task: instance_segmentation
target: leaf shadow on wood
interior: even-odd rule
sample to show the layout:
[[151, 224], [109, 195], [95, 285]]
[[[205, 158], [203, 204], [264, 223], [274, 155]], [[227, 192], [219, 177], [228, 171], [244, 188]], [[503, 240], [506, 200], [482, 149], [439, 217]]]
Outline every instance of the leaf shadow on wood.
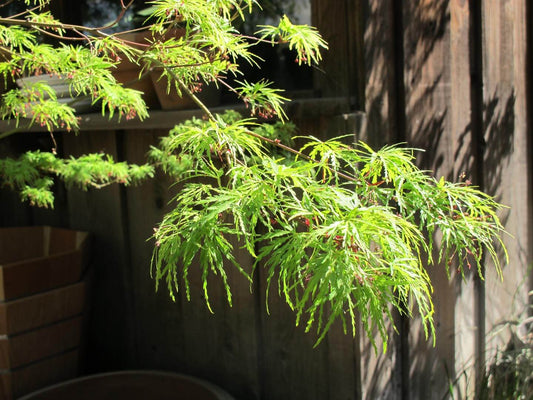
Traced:
[[[364, 54], [367, 85], [365, 96], [365, 109], [367, 120], [365, 141], [375, 148], [388, 144], [407, 141], [407, 146], [425, 150], [417, 154], [417, 164], [439, 168], [445, 160], [439, 150], [449, 116], [447, 112], [427, 113], [429, 101], [445, 90], [444, 73], [440, 71], [430, 82], [424, 74], [422, 66], [430, 59], [438, 43], [446, 35], [450, 19], [447, 2], [404, 2], [367, 2], [365, 11], [368, 22], [364, 34]], [[407, 324], [397, 315], [395, 323], [399, 331], [391, 334], [388, 353], [376, 355], [363, 337], [361, 344], [361, 369], [363, 384], [363, 398], [377, 398], [398, 399], [407, 397], [411, 368], [408, 357], [408, 337]], [[423, 336], [422, 343], [427, 344], [427, 339]]]
[[409, 72], [405, 77], [405, 84], [411, 86], [416, 86], [425, 81], [425, 77], [423, 74], [423, 69], [418, 67], [426, 64], [432, 56], [435, 49], [447, 33], [449, 29], [450, 20], [449, 1], [438, 0], [437, 1], [414, 2], [410, 1], [404, 2], [403, 14], [405, 23], [409, 24], [409, 26], [405, 26], [403, 42], [404, 50], [406, 57], [404, 58], [405, 66], [405, 70]]
[[[511, 92], [507, 96], [495, 93], [483, 103], [483, 136], [476, 139], [479, 150], [478, 157], [483, 157], [480, 161], [482, 170], [480, 172], [472, 171], [471, 161], [466, 157], [462, 158], [459, 156], [469, 144], [477, 138], [470, 139], [472, 127], [470, 123], [458, 137], [455, 158], [457, 162], [456, 173], [459, 174], [465, 172], [469, 175], [482, 175], [475, 177], [475, 185], [488, 194], [495, 197], [496, 201], [501, 201], [504, 181], [504, 170], [509, 166], [514, 150], [515, 117], [514, 110], [516, 99], [515, 93]], [[509, 217], [510, 209], [502, 209], [499, 214], [500, 222], [506, 227]], [[505, 256], [502, 249], [498, 247], [500, 260], [504, 260]], [[476, 272], [466, 270], [467, 274]]]
[[[457, 341], [461, 330], [476, 329], [477, 321], [474, 315], [469, 321], [470, 327], [458, 326], [452, 313], [446, 311], [454, 307], [453, 299], [460, 298], [463, 290], [469, 290], [464, 282], [470, 282], [477, 274], [476, 268], [464, 268], [464, 279], [459, 272], [452, 271], [452, 280], [447, 276], [443, 266], [437, 266], [430, 271], [432, 282], [442, 282], [435, 286], [434, 298], [449, 299], [449, 303], [435, 302], [435, 324], [437, 332], [436, 348], [427, 339], [421, 330], [412, 336], [410, 346], [410, 366], [417, 375], [416, 379], [425, 385], [417, 385], [417, 393], [422, 396], [431, 396], [431, 391], [440, 386], [435, 384], [439, 379], [439, 370], [446, 374], [445, 378], [451, 382], [456, 380], [458, 372], [452, 362], [453, 355], [457, 350]], [[473, 148], [480, 146], [480, 152], [477, 156], [482, 158], [482, 178], [481, 189], [499, 200], [502, 194], [503, 174], [509, 163], [514, 150], [513, 143], [513, 136], [515, 128], [514, 115], [515, 96], [512, 92], [506, 97], [493, 96], [483, 104], [483, 122], [484, 136], [480, 138], [474, 137], [471, 123], [458, 135], [453, 154], [453, 168], [448, 167], [446, 178], [453, 181], [463, 172], [476, 174], [475, 163], [472, 159]], [[427, 149], [420, 161], [424, 165], [433, 165], [435, 169], [446, 168], [448, 164], [444, 158], [438, 151], [443, 145], [446, 119], [445, 112], [433, 118], [424, 117], [416, 132], [413, 139], [416, 146], [423, 146]], [[505, 209], [500, 212], [501, 223], [506, 226], [510, 211]], [[505, 257], [502, 249], [498, 247], [498, 257], [503, 261]], [[446, 396], [446, 389], [442, 388], [441, 396]], [[476, 313], [475, 308], [473, 304], [470, 313]], [[468, 360], [473, 365], [476, 360]], [[439, 253], [435, 252], [434, 257]]]
[[514, 147], [515, 117], [514, 110], [516, 99], [515, 93], [511, 92], [506, 99], [501, 98], [494, 94], [492, 98], [484, 104], [484, 114], [485, 136], [483, 145], [485, 164], [484, 173], [485, 189], [488, 193], [497, 197], [501, 195], [502, 173], [505, 166], [509, 164], [510, 158], [514, 151]]

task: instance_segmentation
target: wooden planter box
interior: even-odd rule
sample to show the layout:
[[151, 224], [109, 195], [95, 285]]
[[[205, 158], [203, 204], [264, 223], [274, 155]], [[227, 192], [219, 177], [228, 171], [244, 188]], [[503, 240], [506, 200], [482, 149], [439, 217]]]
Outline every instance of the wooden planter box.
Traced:
[[0, 228], [0, 400], [10, 400], [48, 385], [78, 376], [79, 355], [83, 330], [83, 315], [86, 307], [87, 285], [84, 272], [88, 263], [88, 235], [82, 232], [46, 227]]

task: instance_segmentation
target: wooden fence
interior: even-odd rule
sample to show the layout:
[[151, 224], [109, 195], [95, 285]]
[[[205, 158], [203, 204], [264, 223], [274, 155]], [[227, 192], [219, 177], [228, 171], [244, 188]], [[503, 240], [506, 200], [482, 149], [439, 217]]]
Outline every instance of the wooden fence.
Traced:
[[[206, 378], [226, 389], [239, 399], [279, 400], [284, 399], [447, 399], [450, 383], [457, 399], [471, 394], [486, 360], [510, 339], [508, 331], [491, 335], [500, 322], [514, 318], [528, 301], [527, 294], [533, 282], [529, 267], [532, 252], [531, 173], [531, 101], [532, 5], [525, 0], [451, 0], [413, 1], [313, 0], [313, 20], [329, 42], [331, 50], [325, 55], [324, 68], [329, 74], [315, 74], [315, 86], [323, 97], [297, 101], [288, 108], [303, 133], [329, 135], [351, 133], [375, 146], [400, 141], [425, 150], [420, 156], [420, 165], [455, 181], [464, 171], [472, 181], [510, 207], [501, 215], [512, 237], [506, 237], [510, 258], [501, 283], [488, 261], [484, 283], [473, 272], [463, 280], [456, 275], [449, 279], [442, 267], [429, 270], [434, 283], [436, 346], [425, 338], [418, 319], [397, 318], [392, 344], [386, 354], [375, 353], [365, 336], [345, 336], [340, 326], [334, 326], [321, 346], [313, 348], [315, 337], [294, 326], [294, 316], [280, 298], [270, 295], [270, 316], [265, 312], [264, 277], [260, 270], [253, 288], [237, 274], [229, 274], [235, 297], [232, 309], [226, 305], [222, 289], [213, 282], [211, 298], [215, 313], [210, 315], [197, 289], [189, 303], [181, 295], [174, 304], [164, 291], [155, 294], [149, 268], [153, 242], [147, 241], [171, 198], [164, 176], [134, 188], [111, 187], [98, 191], [84, 192], [59, 188], [55, 211], [22, 207], [13, 193], [1, 191], [1, 226], [46, 224], [90, 231], [94, 237], [93, 262], [95, 276], [86, 367], [86, 373], [133, 368], [174, 370]], [[172, 126], [195, 112], [155, 111], [146, 124], [109, 122], [96, 115], [84, 115], [81, 135], [59, 134], [60, 148], [65, 156], [105, 150], [117, 158], [141, 163], [149, 147]], [[24, 149], [49, 146], [47, 133], [21, 134], [0, 144], [0, 155], [15, 154]], [[252, 262], [243, 255], [242, 264]]]

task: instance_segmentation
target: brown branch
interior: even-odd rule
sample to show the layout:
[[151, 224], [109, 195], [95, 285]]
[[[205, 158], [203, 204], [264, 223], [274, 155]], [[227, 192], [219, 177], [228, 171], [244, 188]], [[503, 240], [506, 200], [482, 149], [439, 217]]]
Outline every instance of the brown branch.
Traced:
[[7, 1], [1, 4], [0, 3], [0, 8], [7, 6], [12, 3], [13, 3], [14, 0], [7, 0]]
[[112, 21], [104, 26], [96, 27], [89, 27], [80, 25], [72, 24], [57, 23], [53, 24], [34, 22], [21, 19], [16, 19], [19, 17], [40, 8], [38, 6], [15, 15], [5, 18], [0, 18], [0, 24], [13, 25], [19, 25], [29, 27], [36, 29], [40, 28], [61, 29], [69, 30], [78, 32], [83, 30], [91, 32], [96, 32], [101, 35], [103, 34], [101, 31], [109, 28], [117, 24], [124, 16], [126, 11], [132, 5], [134, 0], [130, 0], [128, 4], [124, 5], [123, 0], [121, 0], [122, 9], [118, 16]]
[[41, 9], [40, 8], [40, 6], [37, 6], [30, 9], [27, 9], [22, 12], [9, 17], [10, 18], [16, 18], [22, 16], [31, 12], [35, 10]]
[[107, 29], [115, 25], [116, 24], [124, 17], [125, 13], [128, 9], [133, 4], [134, 0], [130, 0], [128, 4], [126, 5], [125, 6], [123, 0], [121, 0], [121, 5], [122, 9], [115, 19], [115, 20], [104, 26], [97, 29], [98, 30], [102, 30]]
[[[261, 140], [287, 151], [300, 157], [308, 161], [318, 164], [321, 162], [289, 146], [285, 145], [278, 140], [265, 137], [254, 132], [249, 130], [245, 130], [247, 134]], [[337, 176], [347, 180], [355, 182], [357, 179], [351, 176], [344, 173], [338, 171], [334, 171]]]
[[232, 92], [236, 94], [240, 100], [242, 98], [241, 94], [234, 88], [226, 82], [224, 80], [222, 77], [217, 77], [217, 81], [222, 84]]
[[90, 28], [77, 25], [58, 23], [53, 24], [49, 23], [39, 22], [17, 19], [13, 15], [13, 17], [4, 18], [0, 18], [0, 24], [9, 25], [18, 25], [33, 28], [39, 27], [44, 28], [53, 28], [69, 30], [79, 29], [83, 29], [91, 31], [95, 31], [99, 28]]
[[[56, 39], [74, 41], [86, 41], [87, 39], [85, 37], [70, 37], [64, 36], [57, 34], [54, 33], [38, 27], [32, 27], [37, 31], [43, 33], [43, 34]], [[78, 33], [77, 31], [74, 32]]]
[[88, 42], [90, 42], [90, 38], [82, 32], [76, 29], [75, 28], [74, 32], [81, 36], [82, 41], [83, 39], [87, 41]]

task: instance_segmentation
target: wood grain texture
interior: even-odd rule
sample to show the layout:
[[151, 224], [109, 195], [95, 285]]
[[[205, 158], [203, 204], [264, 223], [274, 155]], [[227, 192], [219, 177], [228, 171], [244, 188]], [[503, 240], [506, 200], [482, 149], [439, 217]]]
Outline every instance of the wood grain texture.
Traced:
[[[155, 180], [150, 179], [139, 185], [125, 189], [128, 225], [127, 239], [129, 244], [133, 299], [133, 322], [137, 337], [136, 348], [137, 357], [136, 364], [143, 368], [164, 369], [183, 368], [185, 343], [183, 339], [184, 322], [180, 310], [180, 302], [172, 302], [164, 284], [156, 294], [155, 283], [151, 278], [150, 267], [154, 242], [150, 238], [158, 222], [169, 208], [167, 204], [175, 193], [167, 187], [172, 183], [158, 173]], [[126, 131], [123, 146], [124, 157], [130, 162], [141, 164], [146, 161], [146, 155], [151, 145], [155, 145], [158, 137], [167, 132], [162, 130], [151, 130], [149, 131]]]
[[11, 301], [0, 303], [0, 335], [5, 334], [9, 335], [26, 331], [64, 319], [81, 314], [83, 312], [85, 304], [85, 283], [81, 282], [57, 289]]
[[0, 369], [12, 369], [26, 365], [63, 352], [69, 350], [76, 348], [80, 345], [81, 337], [82, 317], [76, 317], [58, 323], [38, 328], [19, 335], [0, 337], [0, 347], [2, 350], [2, 357], [0, 363]]
[[397, 110], [397, 103], [403, 94], [398, 92], [398, 83], [402, 80], [401, 72], [396, 71], [396, 63], [403, 63], [403, 59], [397, 60], [402, 56], [401, 49], [397, 47], [397, 41], [402, 42], [396, 36], [397, 25], [401, 20], [400, 16], [395, 14], [395, 1], [378, 1], [380, 2], [370, 1], [365, 2], [364, 58], [358, 62], [364, 63], [362, 68], [365, 72], [365, 81], [364, 94], [365, 100], [363, 109], [366, 114], [367, 125], [360, 138], [376, 148], [401, 140], [402, 128], [398, 113], [404, 113], [404, 110]]
[[[92, 254], [94, 262], [94, 295], [91, 299], [91, 323], [89, 327], [88, 355], [89, 371], [96, 365], [106, 365], [106, 368], [117, 369], [134, 365], [136, 333], [133, 327], [133, 301], [134, 293], [131, 289], [131, 279], [130, 256], [126, 241], [128, 221], [125, 219], [122, 189], [117, 184], [103, 189], [84, 192], [76, 188], [69, 189], [67, 194], [68, 202], [68, 211], [70, 226], [74, 229], [90, 232], [93, 238]], [[69, 134], [63, 135], [63, 152], [66, 157], [90, 153], [105, 152], [118, 160], [117, 145], [117, 137], [113, 131], [85, 131], [79, 135]]]
[[[406, 131], [407, 142], [410, 146], [423, 149], [424, 153], [419, 154], [418, 163], [420, 167], [432, 170], [435, 176], [454, 180], [456, 174], [454, 170], [455, 159], [454, 148], [456, 142], [451, 121], [453, 113], [452, 80], [450, 17], [452, 4], [446, 1], [425, 1], [420, 3], [410, 2], [403, 2], [404, 52], [404, 72]], [[449, 281], [444, 265], [436, 265], [428, 270], [434, 288], [433, 297], [435, 310], [434, 319], [436, 334], [436, 347], [426, 337], [418, 320], [413, 320], [410, 325], [409, 336], [409, 353], [410, 375], [408, 396], [412, 399], [439, 399], [447, 393], [449, 380], [453, 380], [455, 373], [455, 325], [454, 316], [456, 296], [454, 284]]]
[[82, 268], [82, 255], [80, 251], [73, 251], [59, 255], [55, 255], [7, 265], [0, 267], [2, 276], [2, 294], [0, 298], [2, 301], [26, 296], [47, 290], [76, 282], [81, 278]]
[[[216, 275], [211, 271], [208, 278], [208, 291], [212, 312], [207, 308], [202, 286], [201, 271], [197, 262], [193, 262], [190, 268], [188, 277], [191, 287], [190, 299], [186, 298], [183, 283], [180, 279], [182, 286], [180, 297], [182, 318], [186, 321], [183, 334], [185, 346], [185, 354], [184, 366], [187, 372], [214, 382], [239, 398], [259, 399], [259, 366], [257, 356], [259, 349], [257, 342], [256, 298], [250, 293], [250, 284], [229, 262], [225, 264], [229, 284], [232, 291], [232, 306], [229, 305], [220, 276]], [[242, 244], [230, 239], [236, 251], [235, 256], [242, 267], [249, 270], [252, 264], [250, 256], [238, 249]]]
[[13, 227], [0, 229], [0, 264], [8, 264], [14, 262], [41, 257], [45, 255], [44, 232], [44, 228], [34, 227], [23, 226], [19, 227]]
[[79, 368], [79, 354], [78, 350], [74, 350], [49, 358], [45, 359], [39, 362], [25, 366], [10, 372], [0, 373], [2, 382], [8, 382], [7, 386], [10, 390], [7, 397], [0, 399], [5, 400], [16, 399], [23, 395], [27, 394], [41, 388], [73, 378], [77, 376]]
[[312, 0], [312, 23], [319, 31], [328, 44], [329, 49], [323, 52], [323, 60], [318, 71], [314, 72], [315, 89], [319, 90], [322, 96], [328, 97], [333, 96], [350, 98], [352, 103], [361, 105], [364, 100], [363, 90], [364, 84], [363, 68], [359, 68], [362, 57], [362, 31], [363, 20], [361, 10], [361, 2], [356, 0], [348, 0], [336, 1], [334, 5], [326, 0]]
[[[398, 86], [402, 77], [401, 72], [396, 70], [397, 64], [403, 62], [401, 49], [397, 45], [402, 40], [396, 37], [398, 30], [397, 24], [401, 23], [400, 15], [395, 13], [397, 5], [394, 1], [366, 1], [364, 5], [365, 18], [364, 41], [364, 59], [359, 60], [363, 65], [365, 73], [365, 87], [364, 118], [356, 139], [364, 141], [377, 150], [384, 145], [398, 142], [403, 133], [403, 121], [398, 112], [405, 113], [404, 109], [398, 111], [398, 102], [404, 100], [399, 97], [403, 95]], [[400, 335], [394, 333], [393, 322], [400, 328], [400, 320], [389, 322], [389, 347], [386, 354], [381, 354], [382, 342], [378, 339], [377, 344], [378, 354], [364, 333], [359, 331], [358, 338], [360, 342], [360, 376], [362, 388], [362, 399], [384, 398], [389, 399], [400, 399], [402, 394], [402, 363], [400, 351], [401, 341]]]
[[527, 20], [527, 1], [482, 1], [483, 39], [484, 127], [485, 153], [485, 168], [484, 183], [486, 190], [500, 201], [510, 207], [501, 213], [501, 217], [507, 229], [513, 237], [503, 237], [509, 251], [510, 261], [503, 271], [503, 282], [498, 277], [491, 262], [487, 259], [486, 274], [486, 330], [487, 334], [486, 357], [488, 362], [496, 351], [506, 346], [511, 338], [510, 331], [505, 328], [497, 338], [489, 334], [501, 328], [498, 324], [524, 315], [527, 302], [528, 280], [528, 267], [532, 262], [531, 246], [532, 242], [531, 195], [531, 126], [528, 126], [527, 103], [527, 93], [528, 75], [526, 67], [527, 41], [527, 24], [532, 22]]
[[297, 398], [315, 400], [328, 398], [328, 349], [327, 342], [313, 348], [314, 342], [317, 338], [313, 330], [309, 334], [305, 334], [305, 320], [299, 326], [295, 326], [295, 316], [283, 299], [278, 295], [277, 278], [274, 278], [270, 288], [268, 300], [268, 315], [265, 308], [267, 303], [266, 294], [267, 271], [261, 267], [259, 278], [262, 310], [261, 315], [262, 358], [263, 366], [262, 371], [263, 387], [262, 398], [266, 399], [289, 398]]
[[[480, 111], [479, 96], [481, 89], [478, 68], [476, 49], [478, 45], [477, 32], [479, 22], [476, 15], [477, 11], [473, 2], [455, 0], [450, 3], [450, 81], [451, 88], [450, 99], [450, 131], [453, 154], [452, 176], [455, 181], [467, 179], [477, 185], [481, 184], [480, 169], [483, 163], [480, 153], [479, 139], [481, 127], [479, 120]], [[480, 279], [476, 272], [468, 269], [463, 280], [459, 273], [452, 271], [455, 292], [454, 317], [454, 364], [448, 378], [452, 383], [454, 397], [474, 396], [476, 387], [476, 369], [480, 361], [478, 344], [481, 339], [479, 299], [481, 295], [478, 284]], [[467, 379], [457, 378], [467, 376]]]

